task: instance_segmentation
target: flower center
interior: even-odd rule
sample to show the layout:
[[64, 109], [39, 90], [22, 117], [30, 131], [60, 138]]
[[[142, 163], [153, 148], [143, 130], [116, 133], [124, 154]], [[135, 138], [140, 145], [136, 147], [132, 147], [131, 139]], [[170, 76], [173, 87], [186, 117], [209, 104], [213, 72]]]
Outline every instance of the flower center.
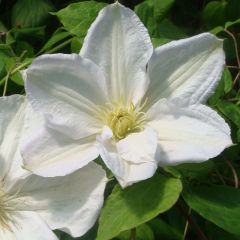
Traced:
[[9, 204], [9, 202], [11, 199], [4, 191], [1, 185], [1, 180], [0, 182], [0, 228], [7, 229], [9, 229], [10, 228], [9, 223], [12, 221], [11, 216], [11, 211], [15, 210]]
[[144, 124], [146, 121], [146, 117], [145, 113], [141, 111], [142, 107], [142, 106], [135, 107], [132, 103], [128, 106], [125, 106], [121, 103], [117, 104], [107, 104], [107, 106], [104, 110], [104, 123], [110, 127], [116, 139], [122, 139], [126, 137], [129, 133], [143, 130], [144, 126]]

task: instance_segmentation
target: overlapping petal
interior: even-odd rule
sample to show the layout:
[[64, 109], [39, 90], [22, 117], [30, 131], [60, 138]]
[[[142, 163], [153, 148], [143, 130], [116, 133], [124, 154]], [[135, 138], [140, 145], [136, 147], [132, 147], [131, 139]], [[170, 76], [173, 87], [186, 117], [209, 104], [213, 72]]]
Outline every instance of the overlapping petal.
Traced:
[[167, 99], [179, 98], [183, 104], [190, 104], [203, 103], [213, 92], [221, 76], [221, 75], [225, 61], [225, 57], [222, 45], [222, 40], [218, 39], [213, 35], [209, 33], [204, 33], [183, 40], [173, 41], [156, 49], [148, 64], [148, 71], [150, 82], [146, 96], [148, 100], [148, 105], [149, 107], [162, 98], [169, 98]]
[[[41, 116], [37, 115], [30, 106], [23, 96], [15, 96], [5, 98], [0, 100], [1, 105], [4, 101], [4, 108], [7, 114], [0, 112], [0, 118], [4, 128], [1, 145], [1, 166], [7, 165], [6, 170], [0, 179], [1, 183], [1, 188], [6, 194], [8, 207], [11, 208], [10, 219], [6, 220], [9, 225], [9, 231], [0, 229], [0, 238], [13, 240], [18, 239], [54, 240], [58, 238], [50, 230], [58, 228], [75, 236], [81, 236], [91, 228], [97, 219], [100, 209], [103, 203], [104, 190], [106, 183], [106, 177], [105, 173], [101, 167], [94, 163], [80, 162], [82, 169], [78, 171], [74, 171], [80, 166], [75, 163], [79, 163], [78, 155], [70, 155], [71, 150], [76, 153], [74, 143], [69, 148], [68, 143], [73, 139], [68, 139], [62, 134], [58, 132], [58, 135], [50, 139], [49, 135], [55, 130], [44, 132], [44, 122]], [[41, 157], [48, 163], [48, 156], [51, 161], [56, 153], [55, 158], [59, 160], [69, 155], [69, 159], [70, 167], [65, 163], [61, 166], [61, 161], [55, 170], [58, 171], [62, 167], [75, 172], [64, 177], [48, 178], [39, 177], [21, 168], [22, 164], [22, 159], [20, 153], [20, 142], [29, 138], [34, 131], [39, 131], [44, 133], [40, 142], [43, 151]], [[83, 145], [79, 144], [78, 147], [84, 154]], [[54, 140], [58, 139], [62, 146], [58, 145]], [[31, 148], [35, 146], [29, 144], [28, 147]], [[37, 148], [38, 154], [41, 150]]]
[[158, 141], [161, 152], [160, 165], [173, 165], [185, 162], [201, 162], [214, 157], [221, 153], [225, 148], [232, 145], [229, 128], [225, 121], [214, 111], [208, 107], [200, 104], [183, 107], [179, 106], [175, 101], [174, 103], [163, 100], [153, 106], [148, 113], [150, 120], [151, 121], [147, 124], [158, 132]]
[[29, 137], [23, 141], [21, 148], [22, 155], [24, 160], [24, 167], [38, 175], [46, 177], [61, 176], [71, 173], [84, 166], [98, 157], [99, 153], [96, 147], [95, 140], [95, 135], [82, 139], [78, 140], [74, 140], [63, 134], [51, 129], [42, 126], [33, 132], [31, 137]]
[[86, 37], [82, 48], [80, 54], [82, 57], [90, 59], [98, 65], [104, 73], [106, 78], [108, 89], [108, 93], [112, 101], [119, 101], [119, 100], [136, 103], [143, 95], [145, 93], [148, 82], [145, 72], [147, 63], [152, 53], [152, 47], [150, 39], [146, 29], [134, 12], [117, 2], [104, 8], [91, 26]]
[[124, 139], [116, 143], [112, 139], [112, 133], [109, 128], [105, 127], [103, 131], [102, 135], [97, 138], [100, 154], [103, 160], [107, 166], [113, 173], [118, 180], [122, 187], [126, 187], [136, 182], [146, 179], [150, 177], [154, 174], [158, 164], [157, 154], [158, 156], [157, 141], [157, 136], [156, 132], [151, 129], [147, 129], [143, 131], [138, 133], [134, 133], [128, 136]]
[[38, 214], [30, 211], [18, 211], [16, 212], [15, 212], [12, 221], [9, 226], [9, 230], [0, 228], [0, 239], [3, 240], [54, 240], [58, 240], [57, 236], [53, 233], [49, 227], [41, 218]]
[[30, 101], [35, 111], [40, 111], [44, 116], [49, 126], [65, 134], [74, 139], [78, 139], [89, 136], [99, 131], [100, 125], [96, 118], [98, 111], [98, 105], [102, 105], [109, 101], [108, 100], [105, 79], [100, 69], [91, 61], [83, 58], [76, 54], [66, 55], [68, 54], [55, 54], [51, 55], [44, 55], [36, 59], [28, 69], [23, 74], [26, 83], [25, 87]]
[[26, 104], [25, 97], [18, 95], [12, 95], [14, 96], [0, 98], [0, 126], [1, 124], [0, 133], [0, 178], [6, 178], [6, 177], [10, 180], [15, 179], [26, 172], [19, 167], [22, 160], [19, 151], [19, 145], [23, 130], [24, 125], [25, 113]]
[[8, 191], [12, 194], [18, 191], [20, 196], [14, 200], [18, 210], [27, 211], [32, 211], [40, 215], [44, 219], [51, 229], [60, 229], [70, 234], [75, 237], [81, 236], [92, 227], [98, 217], [98, 215], [103, 203], [103, 195], [106, 183], [106, 178], [104, 170], [101, 167], [94, 163], [90, 163], [82, 169], [75, 172], [64, 177], [44, 178], [34, 175], [32, 175], [18, 182]]

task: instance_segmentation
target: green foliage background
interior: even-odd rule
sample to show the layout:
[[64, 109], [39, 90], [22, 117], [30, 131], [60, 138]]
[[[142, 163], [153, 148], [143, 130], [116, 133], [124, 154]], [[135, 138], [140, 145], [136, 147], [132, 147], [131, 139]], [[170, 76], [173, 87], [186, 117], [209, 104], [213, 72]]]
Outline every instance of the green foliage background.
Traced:
[[[240, 165], [239, 147], [240, 139], [240, 56], [239, 52], [240, 44], [240, 0], [126, 0], [121, 2], [135, 11], [148, 29], [154, 46], [159, 46], [170, 41], [183, 38], [207, 31], [211, 32], [224, 40], [224, 48], [226, 55], [226, 66], [221, 80], [214, 95], [209, 99], [208, 104], [222, 115], [229, 124], [232, 130], [232, 138], [235, 145], [224, 151], [221, 155], [202, 164], [185, 164], [158, 170], [154, 177], [122, 190], [113, 178], [107, 185], [105, 204], [97, 224], [84, 236], [77, 240], [106, 240], [110, 239], [119, 240], [177, 240], [188, 239], [231, 240], [240, 239], [240, 192], [239, 187]], [[107, 1], [29, 0], [0, 0], [0, 90], [2, 95], [10, 95], [16, 93], [24, 94], [24, 87], [20, 72], [28, 66], [34, 58], [42, 54], [62, 52], [66, 53], [79, 52], [88, 28], [101, 8], [113, 1]], [[68, 240], [73, 239], [68, 235], [59, 231], [55, 231], [61, 240]]]

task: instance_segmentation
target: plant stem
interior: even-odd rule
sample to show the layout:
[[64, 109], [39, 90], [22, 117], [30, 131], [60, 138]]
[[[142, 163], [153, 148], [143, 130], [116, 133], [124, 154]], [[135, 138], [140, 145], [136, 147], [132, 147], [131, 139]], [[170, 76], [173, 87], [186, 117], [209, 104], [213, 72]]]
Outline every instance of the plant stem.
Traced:
[[240, 61], [238, 52], [238, 48], [237, 41], [235, 37], [231, 32], [226, 29], [223, 30], [226, 32], [230, 37], [231, 35], [232, 40], [233, 38], [235, 50], [237, 60], [238, 68], [240, 68]]
[[66, 41], [59, 45], [55, 47], [49, 51], [45, 52], [49, 54], [52, 53], [53, 53], [64, 47], [69, 44], [72, 40], [72, 38], [67, 40]]
[[191, 216], [187, 211], [182, 205], [180, 202], [176, 202], [178, 203], [176, 205], [179, 210], [187, 219], [189, 223], [193, 229], [196, 233], [199, 239], [202, 240], [208, 240], [204, 233], [203, 232], [200, 228], [194, 221]]
[[239, 67], [237, 66], [225, 65], [229, 68], [234, 69], [239, 69]]
[[[185, 226], [183, 236], [183, 240], [185, 240], [186, 236], [188, 232], [189, 226], [189, 222], [187, 219]], [[189, 216], [191, 213], [191, 208], [189, 208], [188, 213]]]
[[2, 96], [6, 96], [8, 81], [10, 76], [10, 72], [9, 71], [5, 77], [5, 80], [3, 92]]
[[136, 228], [132, 228], [130, 234], [130, 240], [136, 240]]
[[233, 86], [234, 85], [236, 84], [238, 79], [240, 76], [240, 71], [239, 71], [235, 78], [233, 82]]
[[233, 175], [235, 186], [235, 188], [238, 188], [238, 182], [239, 184], [238, 176], [235, 169], [232, 164], [229, 160], [226, 160], [226, 162], [231, 170]]
[[214, 163], [214, 167], [217, 175], [223, 184], [223, 185], [227, 185], [223, 177], [219, 171], [215, 164]]

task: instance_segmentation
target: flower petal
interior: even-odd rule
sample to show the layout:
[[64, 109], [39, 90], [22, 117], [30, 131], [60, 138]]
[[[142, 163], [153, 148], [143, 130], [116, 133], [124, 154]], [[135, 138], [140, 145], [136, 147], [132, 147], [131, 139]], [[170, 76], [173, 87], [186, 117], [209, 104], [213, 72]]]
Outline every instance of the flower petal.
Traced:
[[148, 65], [148, 71], [150, 80], [150, 84], [146, 96], [148, 99], [148, 105], [149, 107], [162, 98], [166, 98], [170, 99], [175, 98], [180, 98], [186, 104], [202, 103], [212, 94], [221, 76], [225, 60], [224, 52], [222, 48], [222, 40], [217, 39], [215, 36], [209, 33], [204, 33], [193, 37], [168, 43], [156, 49]]
[[203, 105], [193, 105], [186, 107], [182, 107], [174, 103], [170, 103], [163, 100], [153, 106], [148, 113], [149, 117], [151, 120], [148, 124], [158, 132], [159, 136], [159, 144], [161, 149], [161, 153], [160, 165], [177, 164], [187, 162], [201, 162], [214, 157], [221, 153], [225, 148], [232, 145], [229, 128], [225, 121], [214, 111], [208, 107]]
[[83, 167], [98, 157], [99, 153], [95, 143], [95, 135], [85, 138], [78, 140], [74, 140], [68, 137], [63, 134], [51, 129], [42, 126], [37, 129], [32, 129], [36, 131], [23, 142], [21, 148], [21, 152], [23, 157], [24, 167], [29, 170], [38, 175], [46, 177], [61, 176], [71, 173], [76, 170]]
[[49, 126], [65, 134], [74, 139], [77, 139], [91, 135], [99, 131], [100, 123], [95, 119], [98, 111], [98, 105], [103, 105], [108, 101], [105, 81], [104, 77], [100, 70], [94, 63], [89, 60], [81, 58], [79, 55], [73, 54], [69, 55], [65, 54], [54, 54], [52, 55], [44, 55], [36, 59], [33, 63], [23, 74], [26, 84], [25, 88], [29, 99], [33, 107], [37, 111], [42, 112]]
[[155, 173], [158, 163], [157, 159], [154, 157], [159, 154], [157, 154], [157, 136], [153, 130], [149, 129], [144, 130], [143, 132], [131, 134], [124, 139], [116, 143], [112, 139], [112, 134], [109, 128], [105, 127], [101, 136], [98, 136], [97, 139], [100, 154], [107, 167], [111, 170], [119, 182], [122, 187], [126, 187], [134, 183], [151, 177]]
[[14, 212], [13, 221], [15, 222], [10, 223], [10, 228], [9, 230], [0, 228], [0, 239], [3, 240], [58, 240], [57, 236], [55, 235], [47, 225], [41, 218], [39, 215], [35, 213], [30, 211], [23, 211], [19, 212]]
[[29, 176], [27, 179], [18, 182], [11, 190], [12, 194], [16, 191], [19, 191], [19, 197], [16, 201], [17, 205], [17, 209], [33, 211], [39, 214], [42, 218], [49, 225], [51, 229], [59, 229], [68, 233], [75, 237], [81, 236], [87, 232], [94, 224], [98, 216], [103, 203], [104, 195], [104, 191], [107, 180], [104, 170], [98, 165], [94, 163], [90, 163], [82, 169], [75, 172], [64, 177], [44, 178], [34, 175]]
[[105, 74], [110, 98], [114, 101], [131, 101], [135, 104], [142, 97], [146, 90], [148, 82], [145, 75], [146, 67], [148, 61], [152, 53], [152, 47], [150, 39], [146, 29], [134, 12], [117, 2], [116, 3], [105, 7], [99, 14], [95, 21], [90, 28], [84, 42], [80, 55], [93, 61], [99, 66]]
[[129, 135], [125, 138], [121, 140], [116, 143], [116, 147], [120, 156], [127, 161], [132, 162], [137, 164], [147, 162], [154, 161], [155, 163], [155, 154], [157, 149], [158, 141], [158, 136], [156, 132], [152, 129], [147, 128], [143, 131], [138, 133], [133, 133]]
[[19, 143], [22, 136], [26, 108], [26, 104], [25, 97], [18, 95], [15, 95], [7, 97], [0, 97], [0, 126], [1, 124], [0, 133], [0, 179], [6, 178], [6, 175], [10, 180], [23, 174], [25, 171], [20, 168], [21, 163], [22, 159], [19, 153]]

